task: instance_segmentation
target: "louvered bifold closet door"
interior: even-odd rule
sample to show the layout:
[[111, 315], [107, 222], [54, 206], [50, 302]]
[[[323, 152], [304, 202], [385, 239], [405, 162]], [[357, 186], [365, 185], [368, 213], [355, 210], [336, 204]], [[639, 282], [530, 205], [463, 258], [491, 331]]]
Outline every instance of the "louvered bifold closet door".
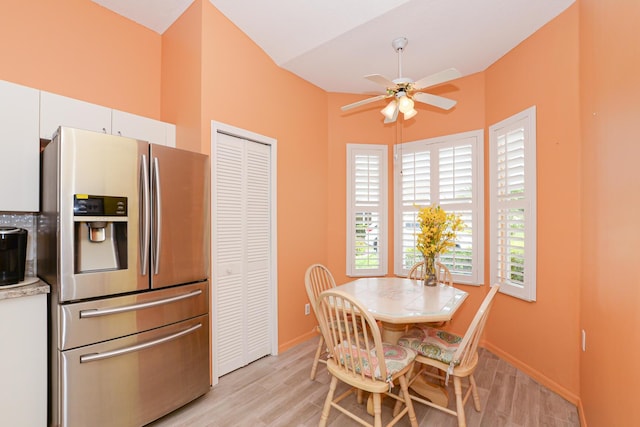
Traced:
[[271, 353], [270, 340], [270, 250], [270, 146], [253, 142], [224, 134], [218, 134], [214, 163], [215, 185], [213, 240], [214, 238], [213, 273], [216, 296], [214, 314], [217, 342], [213, 355], [217, 363], [219, 376], [243, 366], [261, 357]]

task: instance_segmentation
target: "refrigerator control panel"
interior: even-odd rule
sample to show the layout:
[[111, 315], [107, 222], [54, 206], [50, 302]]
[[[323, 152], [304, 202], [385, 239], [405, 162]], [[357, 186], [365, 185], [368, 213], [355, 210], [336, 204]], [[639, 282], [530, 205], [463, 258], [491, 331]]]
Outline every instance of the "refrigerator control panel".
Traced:
[[100, 196], [84, 194], [74, 194], [74, 216], [127, 216], [127, 197], [113, 196]]

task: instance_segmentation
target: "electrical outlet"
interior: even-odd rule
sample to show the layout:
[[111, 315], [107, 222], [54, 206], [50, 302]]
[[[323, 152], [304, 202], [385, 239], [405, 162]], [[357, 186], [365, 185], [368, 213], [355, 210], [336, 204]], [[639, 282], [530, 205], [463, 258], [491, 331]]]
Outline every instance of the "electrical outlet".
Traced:
[[581, 341], [582, 351], [585, 352], [586, 350], [586, 331], [583, 329], [581, 332]]
[[305, 305], [305, 315], [309, 315], [310, 313], [310, 304], [308, 303], [306, 304]]

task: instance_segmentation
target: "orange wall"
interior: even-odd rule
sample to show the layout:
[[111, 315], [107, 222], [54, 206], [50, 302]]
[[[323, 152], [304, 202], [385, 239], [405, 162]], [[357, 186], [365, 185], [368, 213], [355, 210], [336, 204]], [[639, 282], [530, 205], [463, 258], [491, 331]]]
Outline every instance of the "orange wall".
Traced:
[[640, 381], [640, 370], [636, 361], [640, 358], [640, 274], [638, 270], [638, 248], [640, 244], [640, 180], [638, 176], [640, 149], [640, 40], [638, 25], [640, 21], [640, 1], [617, 1], [581, 0], [580, 9], [581, 47], [580, 51], [581, 111], [583, 150], [583, 228], [581, 314], [580, 325], [587, 333], [587, 349], [580, 357], [581, 398], [586, 419], [591, 426], [638, 426], [640, 415], [636, 389]]
[[579, 101], [578, 61], [579, 41], [578, 6], [574, 5], [534, 34], [486, 70], [486, 127], [533, 105], [537, 108], [537, 301], [532, 303], [504, 296], [495, 303], [486, 328], [486, 339], [501, 356], [519, 363], [524, 370], [546, 385], [550, 385], [570, 400], [577, 404], [579, 392], [579, 299], [580, 293], [581, 209]]
[[158, 34], [118, 15], [90, 1], [84, 0], [24, 0], [3, 2], [0, 15], [0, 79], [153, 118], [160, 119], [161, 39]]
[[176, 124], [176, 138], [178, 147], [198, 152], [210, 152], [202, 149], [202, 93], [201, 89], [202, 83], [202, 3], [197, 1], [188, 8], [174, 24], [163, 33], [162, 38], [162, 112], [163, 120]]
[[210, 121], [214, 120], [277, 139], [277, 189], [279, 345], [281, 351], [311, 336], [316, 323], [313, 316], [304, 316], [304, 305], [307, 301], [304, 285], [304, 273], [308, 265], [317, 262], [324, 262], [326, 258], [327, 202], [327, 94], [319, 88], [280, 68], [252, 41], [206, 0], [200, 0], [203, 9], [202, 66], [202, 151], [208, 153], [210, 145]]

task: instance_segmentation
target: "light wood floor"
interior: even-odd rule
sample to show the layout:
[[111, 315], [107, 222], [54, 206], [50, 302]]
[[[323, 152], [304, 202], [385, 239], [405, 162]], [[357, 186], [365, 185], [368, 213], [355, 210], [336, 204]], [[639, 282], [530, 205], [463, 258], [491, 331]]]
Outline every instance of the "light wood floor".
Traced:
[[[311, 363], [317, 343], [317, 337], [276, 356], [265, 357], [245, 367], [224, 376], [209, 393], [180, 409], [149, 425], [155, 427], [202, 427], [317, 426], [330, 379], [325, 366], [320, 364], [315, 382], [309, 379]], [[472, 427], [476, 426], [499, 427], [525, 426], [566, 427], [580, 425], [576, 407], [488, 351], [481, 348], [479, 365], [475, 374], [482, 404], [482, 412], [476, 412], [471, 399], [466, 403], [467, 426]], [[455, 417], [414, 402], [418, 421], [421, 426], [457, 427], [457, 422]], [[329, 426], [338, 427], [360, 426], [355, 422], [334, 409], [329, 414]], [[392, 409], [390, 399], [384, 399], [388, 405], [383, 405], [383, 423], [389, 421]], [[365, 408], [355, 402], [355, 398], [347, 397], [351, 407], [365, 415]], [[409, 426], [406, 416], [397, 426]], [[347, 388], [342, 384], [335, 393]]]

